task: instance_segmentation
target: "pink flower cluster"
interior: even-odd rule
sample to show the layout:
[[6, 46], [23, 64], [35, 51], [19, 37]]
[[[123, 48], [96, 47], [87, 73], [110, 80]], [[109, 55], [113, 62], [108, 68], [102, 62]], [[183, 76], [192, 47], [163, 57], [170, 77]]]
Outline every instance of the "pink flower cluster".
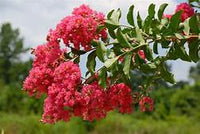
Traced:
[[[153, 100], [149, 97], [142, 97], [142, 98], [139, 103], [140, 107], [140, 110], [144, 112], [148, 110], [148, 111], [153, 111]], [[148, 106], [148, 109], [147, 108]]]
[[80, 93], [76, 91], [78, 86], [81, 82], [81, 75], [80, 70], [77, 64], [75, 64], [71, 61], [70, 61], [60, 64], [54, 71], [53, 76], [53, 82], [48, 88], [47, 98], [45, 99], [44, 106], [44, 111], [42, 119], [43, 122], [48, 123], [53, 123], [57, 121], [62, 120], [66, 121], [69, 120], [71, 112], [64, 108], [73, 108], [73, 107], [80, 96]]
[[107, 33], [105, 28], [99, 31], [97, 30], [98, 26], [103, 25], [104, 25], [104, 15], [95, 11], [94, 11], [87, 6], [86, 5], [82, 5], [78, 8], [75, 8], [71, 16], [68, 16], [61, 20], [61, 22], [57, 25], [55, 30], [50, 30], [50, 32], [46, 39], [49, 41], [57, 41], [61, 39], [67, 46], [72, 45], [77, 49], [79, 50], [81, 46], [82, 47], [87, 51], [91, 49], [91, 41], [94, 39], [99, 39], [100, 37], [103, 39], [107, 38]]
[[129, 87], [122, 83], [116, 85], [114, 85], [110, 88], [109, 93], [109, 102], [111, 105], [111, 109], [116, 109], [114, 108], [119, 107], [119, 111], [122, 113], [130, 113], [132, 111], [132, 107], [130, 107], [132, 103], [132, 91]]
[[51, 42], [47, 42], [47, 43], [43, 45], [39, 45], [33, 52], [35, 56], [35, 58], [33, 64], [33, 68], [30, 70], [29, 75], [25, 80], [23, 86], [24, 89], [29, 92], [29, 95], [33, 95], [36, 93], [38, 97], [43, 93], [47, 93], [47, 90], [53, 81], [53, 73], [57, 63], [61, 61], [63, 55], [65, 51], [60, 49], [59, 44], [58, 44], [54, 42], [50, 43]]
[[[182, 3], [178, 5], [177, 6], [175, 12], [176, 13], [180, 11], [182, 11], [181, 16], [181, 20], [182, 22], [188, 18], [194, 15], [194, 9], [187, 3]], [[167, 18], [170, 20], [172, 16], [173, 15], [167, 14], [169, 15], [165, 15], [162, 17]]]
[[43, 115], [42, 120], [45, 123], [54, 123], [60, 120], [67, 121], [73, 116], [81, 117], [85, 120], [92, 121], [96, 119], [98, 120], [105, 117], [107, 113], [108, 112], [117, 108], [118, 108], [121, 113], [130, 113], [132, 110], [132, 100], [131, 89], [122, 83], [111, 86], [109, 89], [105, 90], [101, 89], [100, 85], [96, 81], [90, 84], [84, 85], [83, 86], [83, 87], [78, 90], [76, 88], [68, 89], [62, 85], [60, 84], [56, 84], [54, 83], [49, 87], [48, 96], [45, 100], [44, 105], [44, 111]]
[[35, 58], [33, 63], [33, 67], [30, 72], [29, 76], [25, 80], [23, 86], [24, 90], [28, 92], [32, 97], [35, 93], [38, 98], [42, 93], [47, 95], [47, 96], [44, 102], [44, 111], [42, 117], [42, 122], [47, 123], [54, 123], [61, 120], [68, 121], [70, 117], [75, 116], [80, 117], [86, 120], [92, 121], [96, 119], [98, 120], [106, 116], [107, 112], [118, 108], [121, 113], [130, 113], [132, 109], [132, 93], [129, 87], [122, 83], [113, 85], [106, 90], [102, 89], [96, 80], [90, 84], [86, 84], [82, 83], [81, 78], [81, 74], [79, 66], [71, 61], [65, 61], [63, 58], [64, 52], [67, 51], [61, 49], [58, 42], [47, 42], [46, 44], [40, 45], [33, 51]]

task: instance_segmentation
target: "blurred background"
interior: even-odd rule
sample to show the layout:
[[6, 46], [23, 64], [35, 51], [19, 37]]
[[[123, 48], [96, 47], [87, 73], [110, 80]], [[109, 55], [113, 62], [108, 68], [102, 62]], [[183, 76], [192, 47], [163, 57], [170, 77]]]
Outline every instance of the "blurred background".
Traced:
[[[105, 13], [114, 8], [120, 7], [124, 15], [131, 4], [135, 4], [136, 10], [140, 11], [143, 17], [146, 15], [146, 9], [150, 3], [155, 3], [157, 7], [164, 2], [168, 3], [169, 5], [166, 11], [168, 13], [172, 13], [178, 3], [187, 2], [183, 0], [164, 0], [160, 1], [156, 0], [126, 0], [126, 3], [122, 0], [101, 0], [97, 1], [89, 0], [61, 0], [58, 2], [51, 0], [31, 0], [27, 1], [23, 0], [0, 0], [0, 134], [84, 134], [162, 134], [199, 134], [200, 130], [200, 104], [200, 62], [196, 64], [178, 61], [174, 62], [168, 62], [167, 67], [174, 73], [177, 83], [174, 85], [170, 85], [160, 79], [154, 87], [152, 97], [155, 103], [154, 112], [141, 113], [138, 107], [136, 107], [133, 113], [129, 115], [126, 114], [122, 115], [114, 111], [108, 114], [106, 118], [99, 121], [90, 122], [84, 121], [78, 118], [73, 118], [68, 123], [60, 122], [54, 125], [43, 124], [39, 121], [42, 114], [44, 96], [40, 99], [30, 98], [26, 93], [21, 90], [23, 81], [31, 68], [32, 58], [29, 49], [45, 42], [46, 35], [50, 28], [54, 28], [61, 18], [70, 14], [74, 7], [76, 7], [84, 3], [90, 5], [91, 8]], [[133, 76], [133, 82], [137, 87], [137, 84], [141, 84], [142, 79], [140, 73], [134, 71]], [[83, 73], [85, 69], [82, 63], [81, 66]], [[122, 23], [125, 23], [125, 15], [122, 19]]]

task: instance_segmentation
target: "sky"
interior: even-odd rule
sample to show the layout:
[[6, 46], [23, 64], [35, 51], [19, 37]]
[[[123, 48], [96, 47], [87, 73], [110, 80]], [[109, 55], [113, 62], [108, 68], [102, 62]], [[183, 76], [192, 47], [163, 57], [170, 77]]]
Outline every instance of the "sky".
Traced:
[[[125, 13], [127, 13], [128, 7], [133, 4], [135, 5], [135, 11], [139, 11], [144, 18], [146, 15], [148, 6], [152, 3], [156, 4], [156, 9], [158, 9], [159, 5], [163, 3], [168, 3], [169, 5], [164, 13], [173, 13], [177, 4], [186, 1], [184, 0], [56, 0], [0, 0], [0, 24], [7, 22], [10, 22], [14, 28], [19, 28], [21, 35], [24, 39], [25, 46], [30, 47], [35, 47], [39, 44], [43, 44], [45, 42], [46, 36], [50, 28], [54, 28], [59, 21], [63, 18], [71, 13], [74, 7], [78, 7], [82, 4], [88, 4], [91, 8], [100, 12], [107, 13], [113, 9], [121, 8], [123, 14], [122, 15], [122, 23], [125, 23], [123, 17], [125, 18]], [[194, 65], [194, 63], [183, 62], [179, 61], [171, 62], [169, 63], [172, 64], [172, 71], [175, 75], [175, 80], [187, 80], [188, 72], [191, 65]], [[27, 57], [31, 56], [29, 53]], [[85, 70], [83, 66], [83, 70]]]

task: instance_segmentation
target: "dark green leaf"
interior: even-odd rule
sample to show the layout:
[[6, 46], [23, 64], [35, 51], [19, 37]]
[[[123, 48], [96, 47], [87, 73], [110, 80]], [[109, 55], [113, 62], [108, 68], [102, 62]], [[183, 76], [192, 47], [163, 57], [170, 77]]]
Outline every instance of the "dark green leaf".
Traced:
[[153, 52], [156, 54], [158, 54], [158, 43], [156, 42], [154, 42], [153, 47]]
[[106, 67], [102, 67], [99, 71], [98, 79], [98, 83], [101, 87], [102, 89], [106, 89], [107, 85], [107, 71]]
[[111, 19], [110, 18], [112, 14], [115, 10], [114, 9], [110, 11], [107, 15], [107, 19]]
[[122, 33], [120, 27], [117, 31], [117, 36], [116, 34], [117, 38], [117, 39], [122, 47], [125, 47], [130, 48], [131, 46], [131, 45], [128, 41], [128, 40], [124, 34]]
[[137, 18], [137, 23], [139, 28], [142, 28], [142, 20], [140, 15], [138, 11]]
[[107, 59], [104, 64], [106, 68], [110, 68], [118, 59], [120, 56], [118, 56], [116, 57], [111, 59]]
[[148, 46], [146, 46], [144, 50], [145, 55], [148, 61], [149, 59], [149, 61], [153, 60], [152, 49]]
[[153, 18], [155, 14], [155, 4], [151, 4], [148, 9], [148, 14], [149, 18]]
[[186, 52], [183, 45], [176, 43], [175, 42], [175, 47], [176, 55], [181, 59], [185, 61], [189, 61], [190, 63], [191, 60], [187, 53]]
[[167, 54], [169, 59], [173, 60], [177, 60], [179, 58], [177, 54], [176, 53], [176, 49], [173, 47], [172, 46]]
[[149, 63], [147, 64], [142, 64], [141, 67], [142, 72], [147, 73], [152, 73], [157, 70], [157, 66], [153, 63]]
[[171, 28], [172, 32], [176, 32], [178, 30], [180, 22], [181, 22], [181, 15], [182, 11], [178, 11], [180, 12], [175, 13], [172, 17], [170, 21], [169, 27]]
[[193, 32], [197, 34], [199, 34], [200, 32], [199, 21], [198, 23], [197, 18], [194, 14], [189, 20], [189, 24], [190, 28], [192, 31]]
[[91, 44], [93, 47], [97, 47], [99, 43], [99, 40], [94, 40], [96, 39], [92, 40]]
[[110, 36], [114, 39], [116, 38], [116, 35], [114, 30], [112, 29], [108, 29], [108, 32]]
[[192, 41], [188, 44], [189, 48], [189, 55], [192, 60], [192, 61], [197, 62], [200, 60], [199, 54], [200, 48], [199, 49], [200, 45], [200, 41], [199, 40], [195, 40], [193, 41]]
[[75, 54], [81, 55], [86, 53], [86, 51], [80, 50], [74, 49], [76, 48], [71, 47], [71, 51], [74, 55]]
[[132, 54], [134, 53], [130, 52], [126, 54], [125, 57], [124, 66], [123, 70], [125, 75], [130, 79], [130, 67], [132, 59]]
[[80, 56], [78, 56], [74, 59], [74, 63], [78, 64], [80, 61]]
[[167, 40], [163, 37], [162, 36], [161, 43], [162, 48], [169, 48], [170, 41]]
[[158, 17], [160, 21], [162, 19], [165, 8], [169, 5], [165, 3], [161, 5], [158, 11]]
[[95, 57], [96, 59], [96, 51], [95, 50], [91, 52], [88, 56], [86, 65], [88, 69], [88, 72], [89, 70], [91, 74], [94, 74], [96, 65]]
[[99, 43], [96, 49], [96, 54], [100, 61], [104, 62], [105, 59], [104, 58], [105, 52], [106, 54], [107, 49], [105, 45], [105, 44], [99, 42]]
[[134, 22], [133, 9], [134, 11], [134, 5], [133, 5], [131, 6], [130, 6], [127, 16], [127, 20], [130, 25], [134, 26], [135, 25]]
[[104, 25], [99, 25], [97, 28], [96, 32], [98, 33], [102, 31], [105, 27]]
[[175, 83], [174, 75], [167, 70], [164, 64], [163, 64], [160, 69], [161, 73], [161, 75], [164, 80], [173, 84]]

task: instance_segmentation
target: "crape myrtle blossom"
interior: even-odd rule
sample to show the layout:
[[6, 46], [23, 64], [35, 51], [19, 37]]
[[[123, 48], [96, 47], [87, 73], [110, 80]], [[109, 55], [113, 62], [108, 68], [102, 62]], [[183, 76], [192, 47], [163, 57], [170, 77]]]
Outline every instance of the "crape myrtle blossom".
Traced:
[[182, 3], [178, 5], [177, 4], [176, 11], [174, 12], [182, 11], [181, 16], [181, 20], [182, 22], [188, 18], [194, 15], [194, 8], [193, 8], [187, 3]]
[[84, 99], [84, 105], [83, 103], [84, 110], [82, 114], [83, 118], [83, 119], [87, 120], [92, 121], [95, 119], [99, 119], [98, 120], [106, 116], [106, 114], [109, 109], [107, 105], [107, 103], [108, 99], [109, 99], [107, 94], [106, 91], [103, 90], [98, 83], [99, 82], [94, 82], [88, 85], [83, 86], [82, 90], [81, 92]]
[[139, 103], [141, 111], [145, 112], [146, 111], [153, 111], [153, 100], [149, 97], [145, 97], [147, 96], [143, 97], [142, 98]]
[[100, 85], [96, 81], [90, 84], [87, 84], [82, 87], [80, 92], [76, 90], [68, 90], [60, 85], [56, 84], [52, 84], [49, 88], [48, 96], [45, 100], [44, 105], [44, 112], [42, 117], [42, 121], [45, 123], [54, 123], [60, 120], [67, 121], [73, 116], [77, 116], [82, 118], [85, 120], [92, 121], [96, 119], [98, 120], [105, 117], [109, 111], [116, 109], [118, 109], [122, 113], [130, 113], [132, 110], [132, 100], [131, 89], [127, 86], [122, 83], [111, 86], [110, 89], [106, 90], [101, 89]]
[[53, 73], [56, 66], [55, 65], [62, 60], [62, 55], [63, 57], [64, 50], [61, 50], [58, 44], [57, 43], [53, 44], [48, 42], [49, 43], [47, 43], [43, 45], [39, 45], [34, 51], [35, 58], [33, 62], [33, 68], [30, 70], [29, 75], [25, 80], [22, 88], [29, 92], [29, 95], [33, 96], [35, 92], [39, 96], [43, 93], [47, 93], [47, 90], [53, 81]]
[[64, 43], [68, 46], [73, 45], [75, 49], [79, 50], [82, 46], [83, 48], [83, 49], [87, 51], [91, 49], [91, 42], [93, 39], [97, 39], [101, 38], [104, 40], [106, 37], [107, 39], [107, 33], [105, 28], [99, 31], [98, 30], [98, 26], [103, 25], [104, 23], [104, 15], [95, 11], [94, 11], [87, 6], [86, 5], [82, 5], [78, 8], [75, 8], [71, 16], [68, 16], [61, 20], [61, 22], [57, 25], [55, 30], [50, 30], [50, 32], [46, 39], [49, 41], [57, 41], [61, 39], [62, 39]]
[[127, 86], [123, 83], [118, 83], [120, 84], [116, 84], [110, 87], [108, 95], [109, 100], [108, 100], [111, 107], [111, 109], [113, 109], [118, 108], [121, 113], [130, 113], [132, 110], [132, 90]]
[[44, 107], [44, 111], [42, 121], [46, 123], [54, 123], [59, 120], [63, 120], [65, 121], [69, 120], [69, 119], [71, 115], [71, 111], [70, 111], [64, 108], [73, 108], [73, 107], [75, 104], [77, 99], [80, 95], [81, 94], [76, 91], [77, 86], [80, 84], [81, 80], [81, 75], [80, 70], [77, 64], [75, 64], [71, 61], [66, 62], [62, 63], [54, 70], [53, 77], [53, 81], [52, 85], [48, 87], [48, 96], [45, 100]]
[[[180, 11], [181, 11], [181, 20], [182, 22], [186, 20], [188, 18], [194, 15], [195, 14], [194, 9], [195, 8], [193, 8], [187, 3], [182, 3], [178, 5], [177, 6], [175, 12], [176, 13]], [[167, 14], [162, 16], [164, 17], [162, 18], [168, 18], [170, 20], [173, 15]]]

